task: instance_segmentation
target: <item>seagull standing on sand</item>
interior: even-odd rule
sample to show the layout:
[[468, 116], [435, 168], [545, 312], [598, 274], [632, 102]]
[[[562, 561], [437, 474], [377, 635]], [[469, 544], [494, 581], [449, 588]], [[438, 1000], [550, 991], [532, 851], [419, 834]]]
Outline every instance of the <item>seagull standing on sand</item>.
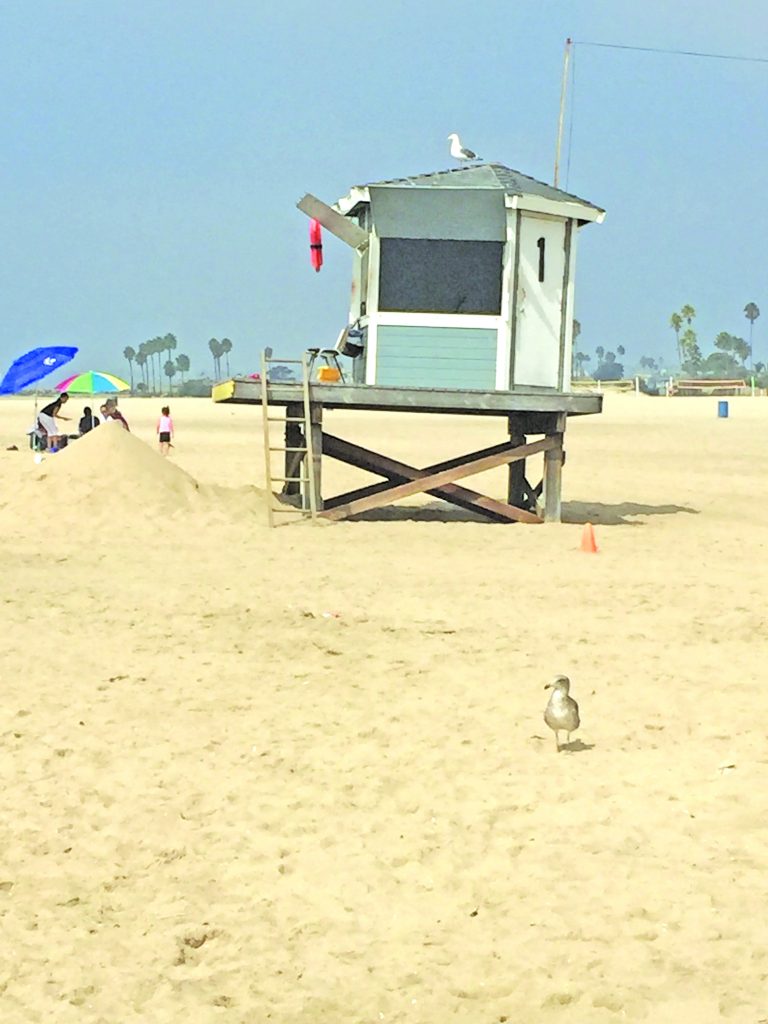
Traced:
[[451, 142], [450, 155], [461, 162], [470, 161], [479, 159], [473, 151], [462, 146], [459, 135], [455, 133], [451, 133], [447, 139]]
[[560, 751], [559, 731], [564, 730], [567, 734], [567, 742], [570, 743], [571, 733], [579, 728], [580, 722], [578, 704], [573, 698], [569, 696], [570, 682], [569, 678], [563, 675], [558, 675], [552, 682], [546, 685], [544, 689], [553, 689], [544, 713], [544, 721], [555, 733], [557, 750]]

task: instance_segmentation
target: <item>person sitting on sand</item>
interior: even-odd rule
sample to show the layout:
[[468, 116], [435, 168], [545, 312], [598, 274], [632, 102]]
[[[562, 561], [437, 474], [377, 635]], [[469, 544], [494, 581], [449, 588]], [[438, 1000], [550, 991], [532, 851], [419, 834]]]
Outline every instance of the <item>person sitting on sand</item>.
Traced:
[[119, 422], [124, 429], [130, 432], [129, 425], [117, 406], [116, 400], [110, 398], [105, 404], [107, 418]]
[[83, 415], [79, 422], [79, 434], [82, 436], [100, 424], [99, 418], [92, 413], [91, 407], [86, 406], [83, 410]]
[[62, 420], [70, 419], [60, 414], [61, 407], [67, 402], [69, 397], [67, 392], [62, 392], [59, 398], [44, 407], [38, 414], [37, 423], [46, 436], [48, 450], [56, 451], [61, 443], [64, 435], [56, 420], [56, 416]]

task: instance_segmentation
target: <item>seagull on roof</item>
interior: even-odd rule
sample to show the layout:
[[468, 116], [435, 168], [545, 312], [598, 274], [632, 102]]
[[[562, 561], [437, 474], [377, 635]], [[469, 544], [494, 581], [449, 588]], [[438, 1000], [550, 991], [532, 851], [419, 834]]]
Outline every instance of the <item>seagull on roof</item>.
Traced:
[[457, 133], [450, 133], [447, 139], [451, 142], [450, 155], [454, 158], [460, 161], [467, 161], [479, 159], [473, 151], [463, 146]]

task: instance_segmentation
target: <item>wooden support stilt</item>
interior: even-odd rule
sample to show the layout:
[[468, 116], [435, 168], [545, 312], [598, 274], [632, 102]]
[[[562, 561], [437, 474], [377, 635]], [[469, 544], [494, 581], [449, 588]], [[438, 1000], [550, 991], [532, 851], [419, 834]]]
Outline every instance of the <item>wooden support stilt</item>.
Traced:
[[557, 431], [547, 435], [547, 439], [555, 443], [544, 453], [543, 497], [545, 522], [561, 522], [561, 496], [562, 470], [564, 459], [563, 442], [567, 416], [563, 413], [557, 416]]
[[[527, 508], [525, 497], [525, 460], [523, 459], [509, 464], [508, 471], [508, 477], [507, 500], [509, 504], [519, 508]], [[514, 416], [508, 416], [508, 430], [510, 443], [516, 446], [526, 445], [526, 437], [518, 417]]]
[[322, 492], [322, 466], [323, 444], [323, 405], [312, 401], [310, 405], [310, 420], [309, 429], [311, 433], [311, 441], [310, 448], [312, 456], [312, 465], [308, 467], [308, 474], [312, 474], [314, 478], [314, 489], [317, 511], [321, 511], [323, 507]]

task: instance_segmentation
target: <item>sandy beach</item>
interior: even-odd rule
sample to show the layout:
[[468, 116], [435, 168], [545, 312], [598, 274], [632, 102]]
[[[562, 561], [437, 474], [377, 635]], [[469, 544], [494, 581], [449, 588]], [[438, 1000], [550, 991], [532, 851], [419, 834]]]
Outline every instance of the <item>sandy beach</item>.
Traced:
[[[0, 790], [0, 1015], [6, 1024], [128, 1024], [132, 1022], [387, 1024], [642, 1021], [753, 1024], [768, 1016], [768, 922], [763, 911], [768, 820], [768, 752], [764, 720], [768, 574], [768, 400], [731, 398], [729, 419], [717, 419], [715, 398], [671, 399], [610, 395], [603, 414], [568, 422], [563, 525], [490, 525], [432, 499], [416, 499], [353, 522], [266, 529], [259, 410], [192, 399], [171, 400], [178, 441], [168, 461], [155, 454], [154, 425], [162, 400], [120, 399], [133, 434], [108, 425], [36, 466], [26, 445], [31, 399], [0, 400], [0, 556], [2, 563]], [[504, 421], [330, 412], [329, 430], [418, 464], [504, 439]], [[574, 749], [559, 752], [542, 718], [549, 679], [569, 674], [583, 720]], [[331, 463], [326, 478], [331, 492], [363, 478]], [[599, 554], [578, 550], [584, 522], [595, 524]], [[505, 474], [496, 470], [476, 484], [502, 497]]]

